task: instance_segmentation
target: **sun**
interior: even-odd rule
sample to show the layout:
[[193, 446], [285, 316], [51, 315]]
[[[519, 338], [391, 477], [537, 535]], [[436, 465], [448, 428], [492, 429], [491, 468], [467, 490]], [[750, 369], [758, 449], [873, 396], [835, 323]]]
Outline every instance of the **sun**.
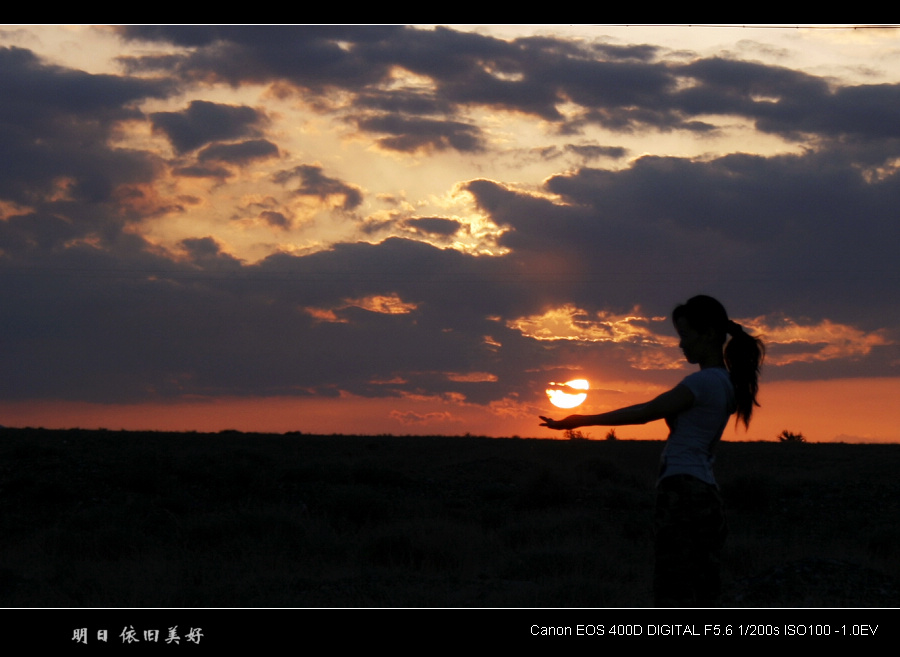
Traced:
[[576, 379], [563, 383], [558, 383], [550, 382], [551, 387], [546, 390], [547, 396], [552, 404], [560, 408], [570, 409], [578, 406], [586, 400], [587, 396], [587, 392], [574, 392], [577, 391], [585, 391], [589, 390], [589, 382], [584, 379]]

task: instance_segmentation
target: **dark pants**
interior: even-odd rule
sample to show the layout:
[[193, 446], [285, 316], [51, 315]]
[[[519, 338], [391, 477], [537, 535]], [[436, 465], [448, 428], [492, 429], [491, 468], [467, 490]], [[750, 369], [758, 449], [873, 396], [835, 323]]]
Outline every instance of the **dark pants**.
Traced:
[[654, 603], [658, 607], [711, 607], [719, 605], [721, 551], [727, 531], [721, 497], [717, 488], [689, 475], [674, 475], [663, 479], [658, 483], [655, 516], [656, 541], [655, 546]]

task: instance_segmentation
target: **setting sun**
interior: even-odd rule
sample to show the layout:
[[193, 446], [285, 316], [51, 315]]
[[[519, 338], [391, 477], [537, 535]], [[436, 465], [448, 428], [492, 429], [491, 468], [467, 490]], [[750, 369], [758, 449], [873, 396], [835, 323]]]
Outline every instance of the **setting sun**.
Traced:
[[573, 392], [576, 391], [587, 391], [589, 388], [589, 382], [584, 379], [575, 379], [562, 384], [552, 382], [548, 385], [552, 386], [545, 391], [552, 404], [558, 407], [567, 409], [576, 407], [583, 403], [587, 397], [587, 392]]

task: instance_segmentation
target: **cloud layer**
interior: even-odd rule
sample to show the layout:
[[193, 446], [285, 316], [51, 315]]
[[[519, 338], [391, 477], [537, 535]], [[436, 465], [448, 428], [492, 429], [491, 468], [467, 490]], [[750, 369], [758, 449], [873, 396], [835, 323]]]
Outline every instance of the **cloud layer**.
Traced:
[[[670, 51], [660, 46], [546, 36], [507, 39], [453, 29], [398, 26], [128, 26], [98, 32], [122, 44], [118, 73], [86, 73], [17, 45], [0, 46], [0, 138], [6, 149], [0, 169], [0, 337], [3, 343], [3, 400], [76, 400], [109, 403], [230, 396], [423, 398], [530, 412], [548, 382], [578, 371], [597, 380], [671, 382], [680, 362], [667, 317], [673, 305], [699, 292], [719, 296], [737, 319], [769, 339], [771, 380], [898, 376], [900, 308], [896, 246], [900, 241], [900, 83], [860, 84], [733, 56]], [[708, 141], [703, 155], [634, 151], [628, 141], [656, 136]], [[393, 417], [402, 424], [432, 422], [461, 430], [449, 411], [413, 412], [398, 404]], [[778, 151], [716, 147], [730, 133], [781, 143]], [[438, 195], [415, 191], [429, 165], [456, 177]], [[322, 145], [327, 134], [337, 135], [366, 161]], [[294, 126], [283, 117], [299, 107], [306, 123]]]

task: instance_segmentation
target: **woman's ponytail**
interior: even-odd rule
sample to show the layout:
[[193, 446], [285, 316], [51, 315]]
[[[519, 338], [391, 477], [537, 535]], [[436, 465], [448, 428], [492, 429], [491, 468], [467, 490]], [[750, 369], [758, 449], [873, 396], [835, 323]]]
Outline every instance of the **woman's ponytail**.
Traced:
[[755, 406], [759, 406], [757, 399], [760, 372], [765, 353], [765, 347], [760, 339], [745, 332], [739, 324], [729, 320], [727, 328], [727, 332], [731, 337], [724, 349], [724, 357], [735, 391], [737, 410], [737, 420], [741, 422], [748, 427]]

